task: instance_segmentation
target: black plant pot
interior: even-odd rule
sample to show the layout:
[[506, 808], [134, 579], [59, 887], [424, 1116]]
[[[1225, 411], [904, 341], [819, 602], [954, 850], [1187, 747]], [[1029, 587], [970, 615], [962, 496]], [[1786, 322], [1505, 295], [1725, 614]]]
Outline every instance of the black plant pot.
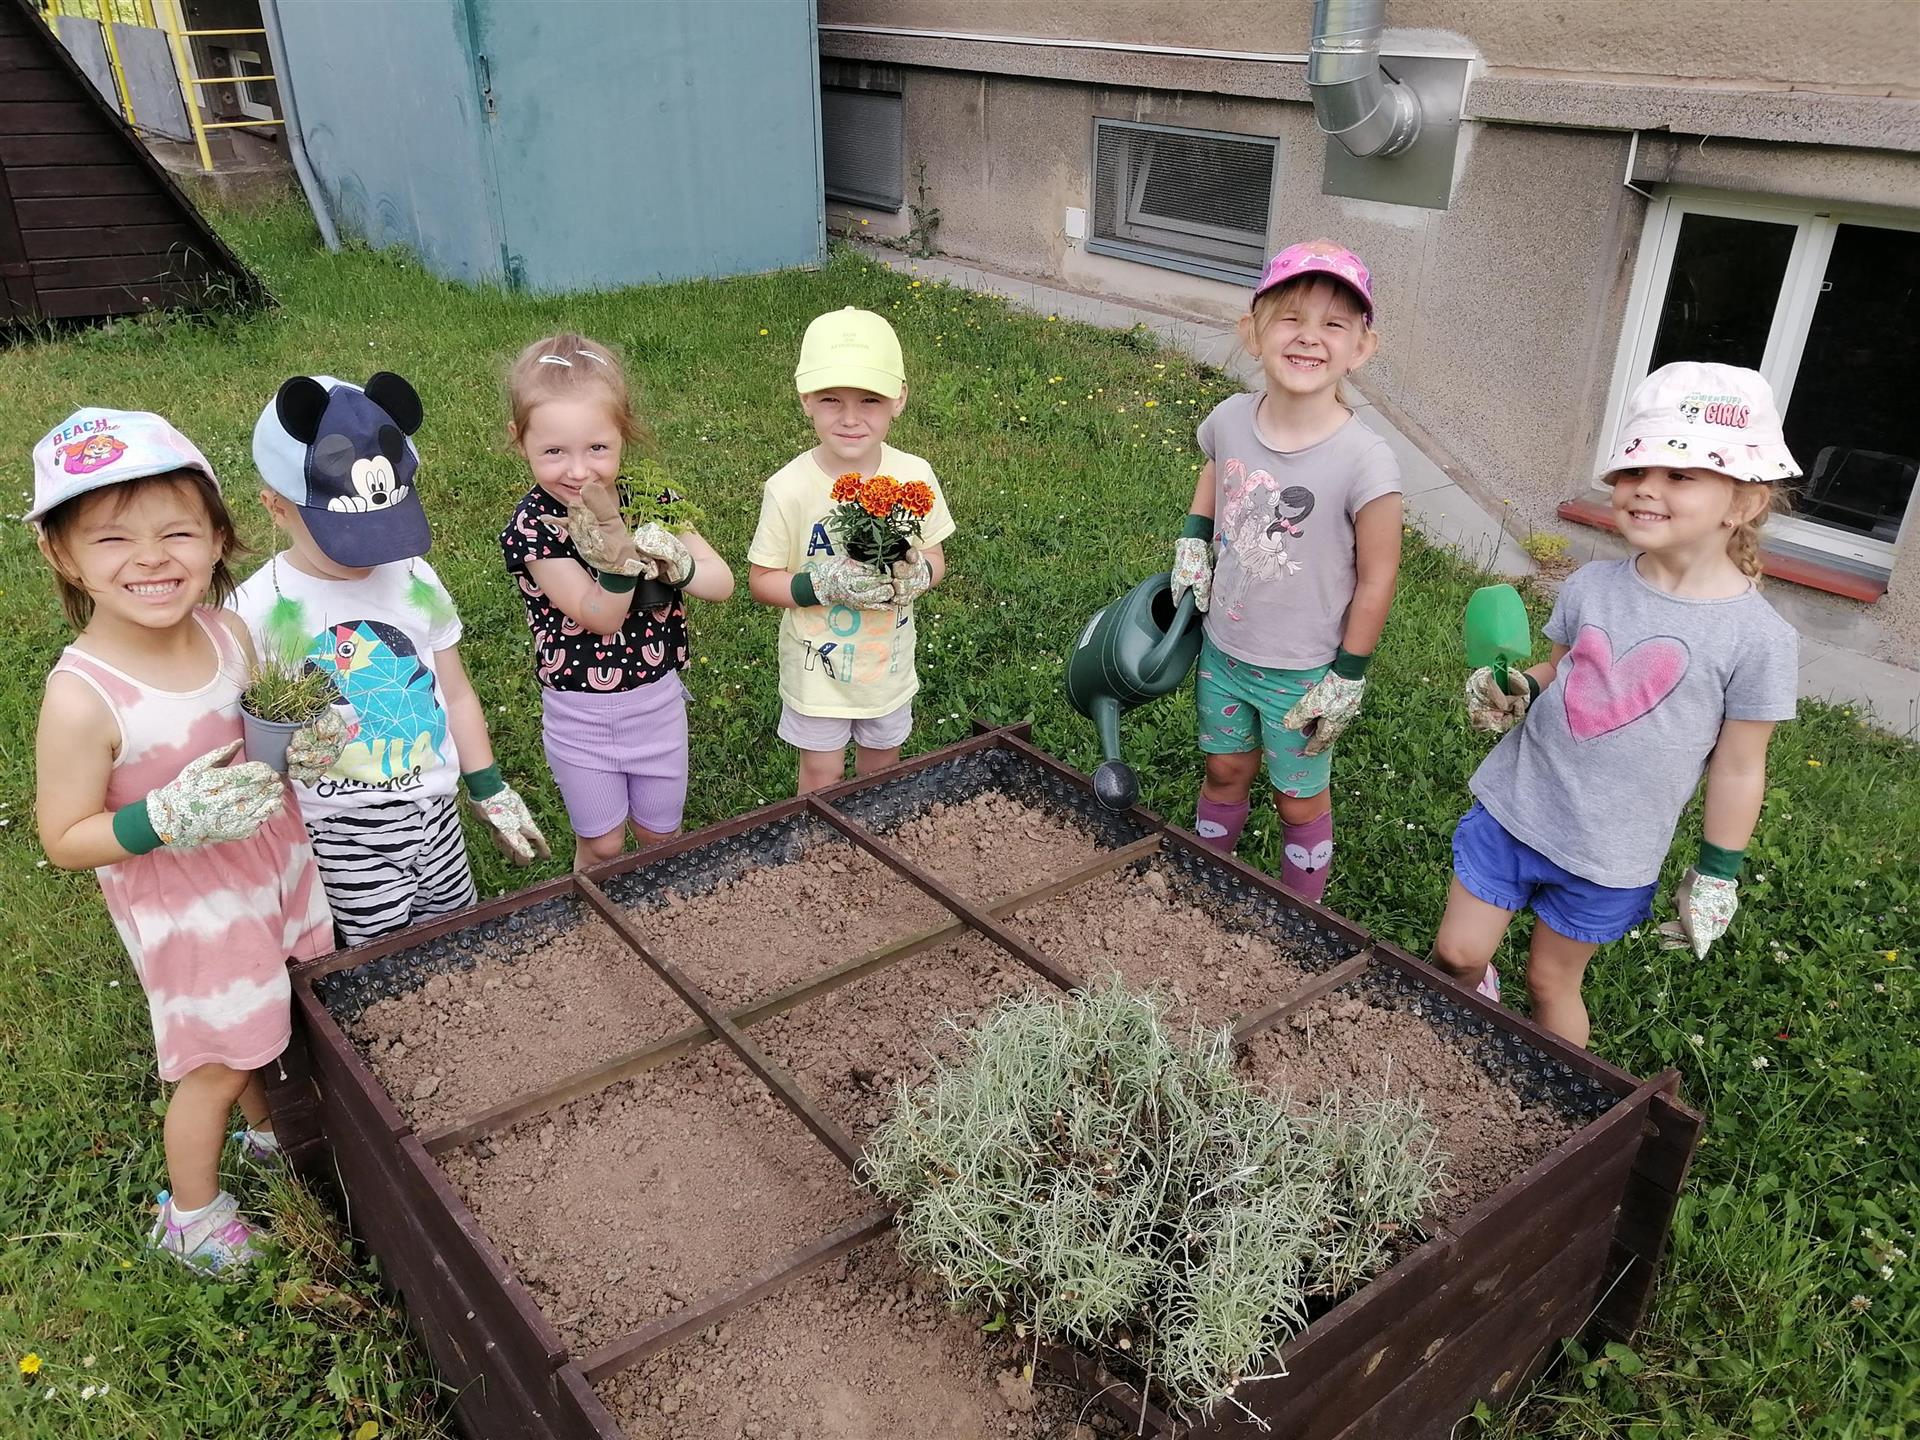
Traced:
[[680, 598], [680, 590], [657, 579], [642, 576], [638, 581], [633, 594], [633, 605], [649, 610], [656, 610], [670, 606]]
[[904, 558], [910, 547], [906, 539], [898, 537], [893, 538], [877, 551], [865, 535], [848, 538], [845, 545], [848, 558], [869, 565], [883, 562], [888, 566]]

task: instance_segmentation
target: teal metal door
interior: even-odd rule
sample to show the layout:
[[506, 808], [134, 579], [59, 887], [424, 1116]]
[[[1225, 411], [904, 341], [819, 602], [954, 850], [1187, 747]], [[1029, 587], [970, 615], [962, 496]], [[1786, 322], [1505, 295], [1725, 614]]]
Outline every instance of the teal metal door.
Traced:
[[465, 0], [505, 273], [511, 283], [540, 291], [571, 291], [686, 277], [746, 273], [817, 263], [824, 248], [814, 0]]

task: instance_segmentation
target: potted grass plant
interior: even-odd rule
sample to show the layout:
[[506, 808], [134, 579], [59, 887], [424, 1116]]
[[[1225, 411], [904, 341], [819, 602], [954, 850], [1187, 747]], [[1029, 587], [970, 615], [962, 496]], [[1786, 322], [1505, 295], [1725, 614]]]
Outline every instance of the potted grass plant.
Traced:
[[[627, 482], [629, 497], [624, 509], [631, 529], [654, 522], [677, 536], [695, 530], [706, 519], [701, 509], [672, 486], [663, 466], [650, 459], [641, 459]], [[671, 605], [680, 595], [677, 589], [656, 578], [642, 576], [635, 588], [635, 603], [644, 609], [658, 609]]]
[[287, 773], [287, 746], [295, 732], [314, 721], [332, 705], [336, 694], [332, 676], [300, 654], [270, 648], [260, 659], [242, 692], [241, 705], [245, 758], [251, 761], [260, 761], [281, 774]]

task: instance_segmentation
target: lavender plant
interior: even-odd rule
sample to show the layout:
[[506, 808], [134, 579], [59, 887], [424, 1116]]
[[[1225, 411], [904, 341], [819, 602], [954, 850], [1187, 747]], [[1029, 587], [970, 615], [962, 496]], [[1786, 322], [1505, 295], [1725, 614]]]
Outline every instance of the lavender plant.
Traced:
[[1344, 1294], [1380, 1267], [1434, 1194], [1443, 1160], [1417, 1104], [1328, 1096], [1315, 1111], [1296, 1117], [1286, 1096], [1257, 1092], [1233, 1073], [1230, 1032], [1198, 1033], [1182, 1044], [1169, 1033], [1162, 998], [1129, 991], [1118, 980], [1063, 1001], [1032, 997], [1009, 1002], [966, 1036], [965, 1053], [917, 1091], [901, 1090], [894, 1114], [870, 1138], [863, 1164], [868, 1182], [901, 1207], [896, 1229], [904, 1257], [942, 1278], [955, 1305], [979, 1305], [1020, 1317], [1033, 1331], [1132, 1362], [1183, 1414], [1203, 1414], [1231, 1398], [1308, 1321], [1310, 1304]]

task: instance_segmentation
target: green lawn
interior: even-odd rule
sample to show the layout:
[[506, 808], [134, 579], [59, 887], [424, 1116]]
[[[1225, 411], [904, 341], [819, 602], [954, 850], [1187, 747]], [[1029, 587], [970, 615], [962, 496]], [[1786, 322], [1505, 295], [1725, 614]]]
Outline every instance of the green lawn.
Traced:
[[[248, 458], [252, 419], [285, 375], [399, 370], [425, 398], [423, 484], [441, 570], [466, 616], [468, 658], [505, 765], [555, 838], [567, 827], [542, 765], [525, 626], [493, 539], [526, 481], [502, 443], [504, 362], [526, 340], [565, 326], [617, 343], [631, 360], [670, 468], [712, 518], [708, 536], [741, 567], [763, 478], [810, 441], [788, 378], [802, 328], [820, 310], [862, 303], [894, 319], [908, 354], [914, 396], [893, 438], [934, 461], [959, 521], [948, 582], [922, 602], [922, 692], [911, 750], [959, 739], [973, 720], [1033, 720], [1036, 742], [1084, 768], [1097, 760], [1089, 727], [1066, 709], [1059, 681], [1061, 652], [1092, 609], [1165, 560], [1193, 481], [1192, 426], [1231, 384], [1135, 337], [1050, 322], [840, 256], [819, 272], [546, 301], [441, 285], [402, 257], [320, 251], [303, 211], [277, 209], [221, 222], [280, 299], [280, 308], [241, 320], [130, 322], [0, 350], [0, 450], [25, 497], [31, 441], [83, 402], [161, 410], [208, 450], [252, 542], [268, 544]], [[1848, 711], [1810, 705], [1774, 742], [1773, 777], [1734, 931], [1703, 964], [1660, 949], [1646, 931], [1602, 952], [1590, 983], [1597, 1052], [1638, 1075], [1677, 1065], [1710, 1120], [1652, 1322], [1633, 1352], [1568, 1357], [1529, 1398], [1479, 1431], [1492, 1436], [1920, 1436], [1920, 1245], [1920, 1072], [1914, 963], [1920, 940], [1920, 751], [1866, 729]], [[67, 635], [25, 526], [0, 528], [0, 606], [16, 660], [0, 726], [0, 1045], [0, 1432], [48, 1437], [358, 1435], [438, 1434], [448, 1401], [365, 1270], [343, 1253], [310, 1201], [239, 1178], [241, 1197], [305, 1239], [250, 1283], [206, 1284], [144, 1257], [145, 1204], [163, 1180], [155, 1082], [144, 1006], [91, 879], [46, 869], [32, 827], [32, 728], [42, 678]], [[1342, 744], [1334, 773], [1341, 848], [1329, 903], [1420, 953], [1439, 915], [1466, 777], [1486, 747], [1461, 716], [1458, 621], [1477, 574], [1412, 540], [1363, 720]], [[693, 825], [789, 794], [792, 757], [774, 742], [773, 614], [739, 599], [695, 613]], [[1190, 711], [1178, 698], [1128, 722], [1149, 805], [1190, 823], [1198, 769]], [[1276, 869], [1274, 825], [1256, 820], [1243, 854]], [[482, 884], [490, 893], [540, 876], [510, 875], [481, 845]], [[1518, 947], [1499, 958], [1521, 996]]]

